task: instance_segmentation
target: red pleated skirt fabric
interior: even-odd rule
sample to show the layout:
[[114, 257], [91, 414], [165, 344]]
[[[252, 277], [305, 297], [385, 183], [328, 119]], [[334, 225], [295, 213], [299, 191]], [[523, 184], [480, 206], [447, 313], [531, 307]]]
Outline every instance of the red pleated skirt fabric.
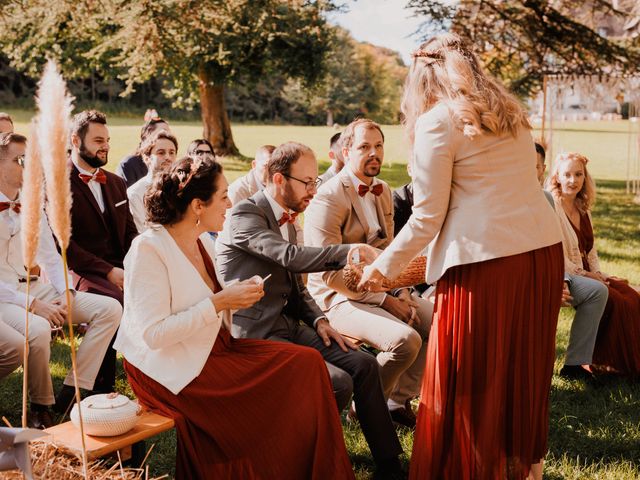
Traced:
[[604, 367], [612, 369], [621, 374], [636, 377], [640, 375], [640, 295], [631, 287], [625, 283], [614, 279], [609, 279], [609, 295], [606, 307], [600, 322], [593, 357], [593, 364], [597, 367]]
[[177, 432], [176, 478], [188, 480], [205, 479], [354, 479], [354, 474], [347, 454], [338, 413], [327, 370], [321, 355], [316, 350], [287, 343], [233, 338], [222, 328], [201, 374], [176, 395], [125, 361], [124, 365], [131, 385], [140, 402], [148, 408], [175, 420]]
[[563, 253], [561, 243], [552, 246], [517, 255], [450, 268], [437, 283], [436, 303], [429, 343], [410, 470], [410, 479], [464, 480], [469, 479], [525, 479], [531, 466], [544, 457], [547, 447], [549, 393], [555, 354], [555, 338], [563, 281]]

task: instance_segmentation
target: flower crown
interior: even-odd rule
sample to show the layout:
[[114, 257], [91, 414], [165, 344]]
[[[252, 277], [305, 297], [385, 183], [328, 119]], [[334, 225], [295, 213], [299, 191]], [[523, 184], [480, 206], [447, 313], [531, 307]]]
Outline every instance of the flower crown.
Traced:
[[418, 58], [424, 58], [427, 65], [431, 65], [432, 64], [443, 60], [445, 58], [439, 53], [435, 52], [431, 52], [419, 49], [411, 53], [411, 55], [414, 60]]
[[178, 186], [178, 192], [182, 191], [188, 185], [191, 180], [197, 173], [203, 163], [203, 159], [197, 157], [192, 160], [189, 171], [181, 169], [177, 170], [176, 174], [180, 182]]

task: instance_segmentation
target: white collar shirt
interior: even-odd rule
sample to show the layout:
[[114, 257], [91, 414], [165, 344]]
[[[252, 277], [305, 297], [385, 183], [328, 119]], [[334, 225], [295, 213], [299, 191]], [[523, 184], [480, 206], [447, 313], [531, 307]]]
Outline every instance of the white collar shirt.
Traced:
[[[265, 189], [264, 193], [270, 205], [275, 217], [277, 223], [279, 221], [284, 213], [291, 213], [286, 210], [272, 197], [267, 189]], [[291, 242], [289, 235], [288, 223], [286, 222], [279, 226], [280, 232], [282, 236], [286, 241]]]
[[[104, 203], [103, 195], [102, 193], [101, 184], [96, 181], [92, 179], [87, 184], [93, 195], [100, 209], [100, 211], [104, 213], [105, 208]], [[80, 174], [83, 174], [93, 176], [98, 170], [91, 172], [81, 168], [75, 161], [72, 161]]]
[[[369, 234], [367, 239], [367, 243], [371, 243], [374, 239], [378, 237], [381, 227], [379, 220], [375, 200], [376, 202], [376, 197], [373, 193], [368, 192], [362, 197], [357, 193], [360, 185], [367, 185], [355, 175], [350, 166], [347, 166], [349, 176], [355, 189], [356, 194], [364, 212], [369, 229]], [[374, 177], [371, 187], [379, 183]]]

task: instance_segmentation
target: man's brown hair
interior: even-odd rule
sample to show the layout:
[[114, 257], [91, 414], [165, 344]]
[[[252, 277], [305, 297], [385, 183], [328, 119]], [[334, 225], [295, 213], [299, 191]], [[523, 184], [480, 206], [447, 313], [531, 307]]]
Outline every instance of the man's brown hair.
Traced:
[[378, 124], [372, 120], [365, 118], [360, 118], [351, 122], [345, 129], [340, 136], [340, 141], [343, 148], [349, 149], [353, 144], [353, 140], [355, 133], [355, 129], [360, 126], [362, 126], [367, 129], [375, 129], [379, 131], [382, 137], [384, 143], [384, 134]]
[[27, 138], [21, 134], [9, 132], [0, 134], [0, 157], [4, 157], [8, 151], [10, 143], [19, 143], [26, 144]]
[[104, 125], [107, 125], [106, 115], [100, 111], [94, 110], [85, 110], [75, 115], [72, 122], [71, 135], [77, 135], [83, 142], [90, 123], [96, 123]]
[[13, 121], [11, 116], [8, 113], [4, 112], [0, 112], [0, 121], [3, 120], [9, 121], [13, 126]]
[[277, 147], [273, 152], [267, 166], [268, 178], [271, 182], [275, 173], [279, 173], [286, 176], [290, 174], [291, 166], [293, 164], [305, 153], [313, 153], [312, 149], [307, 146], [297, 142], [286, 142]]

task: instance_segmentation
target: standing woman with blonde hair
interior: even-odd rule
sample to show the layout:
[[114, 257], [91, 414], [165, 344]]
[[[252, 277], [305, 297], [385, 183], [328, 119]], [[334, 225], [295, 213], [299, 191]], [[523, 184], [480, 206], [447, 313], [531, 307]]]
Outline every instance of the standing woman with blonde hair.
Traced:
[[601, 271], [594, 237], [591, 215], [591, 209], [595, 200], [595, 185], [587, 169], [588, 158], [578, 153], [567, 153], [558, 155], [552, 171], [546, 182], [546, 187], [553, 195], [557, 214], [562, 228], [565, 263], [565, 270], [572, 275], [586, 277], [601, 282], [607, 286], [609, 295], [606, 306], [600, 321], [592, 358], [592, 364], [605, 370], [636, 377], [640, 374], [640, 294], [630, 287], [627, 280], [606, 274]]
[[537, 182], [534, 144], [527, 117], [520, 104], [503, 87], [484, 73], [477, 59], [458, 36], [447, 34], [430, 39], [415, 52], [405, 86], [402, 110], [413, 153], [414, 208], [410, 219], [394, 240], [364, 272], [361, 287], [379, 291], [383, 278], [393, 279], [429, 244], [427, 283], [437, 283], [436, 303], [429, 343], [410, 472], [412, 479], [518, 479], [542, 477], [542, 461], [547, 449], [549, 391], [555, 355], [555, 334], [563, 282], [562, 236], [552, 210]]

